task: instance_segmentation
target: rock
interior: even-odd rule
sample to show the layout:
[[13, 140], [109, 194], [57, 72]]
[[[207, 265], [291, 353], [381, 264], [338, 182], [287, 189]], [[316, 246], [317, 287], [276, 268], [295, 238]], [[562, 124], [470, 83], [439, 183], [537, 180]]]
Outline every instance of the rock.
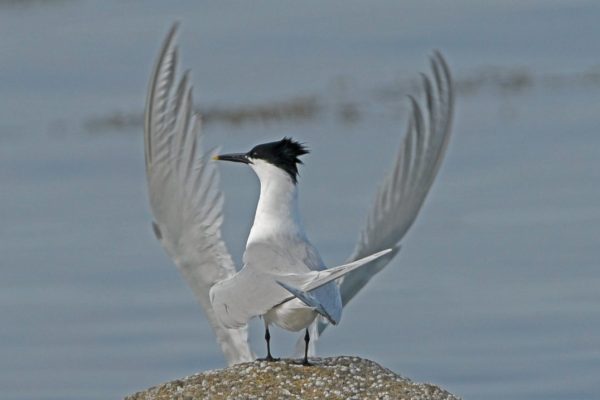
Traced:
[[459, 400], [455, 396], [433, 385], [413, 382], [396, 374], [372, 361], [355, 357], [342, 356], [327, 358], [311, 358], [312, 366], [302, 366], [295, 360], [286, 359], [276, 362], [257, 361], [235, 365], [224, 369], [204, 372], [153, 387], [147, 390], [128, 396], [124, 400], [147, 400], [244, 399], [353, 399]]

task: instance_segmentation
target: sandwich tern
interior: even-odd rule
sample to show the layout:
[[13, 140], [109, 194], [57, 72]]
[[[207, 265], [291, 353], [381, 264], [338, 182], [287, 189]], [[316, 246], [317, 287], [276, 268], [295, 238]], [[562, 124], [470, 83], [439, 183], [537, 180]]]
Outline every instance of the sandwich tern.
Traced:
[[269, 325], [274, 324], [291, 331], [305, 330], [304, 337], [300, 338], [297, 347], [304, 350], [304, 362], [308, 362], [309, 347], [328, 325], [338, 323], [343, 309], [371, 278], [385, 267], [400, 249], [400, 242], [416, 218], [441, 164], [450, 136], [454, 98], [450, 73], [446, 63], [438, 51], [431, 58], [432, 79], [422, 74], [422, 84], [425, 94], [425, 108], [414, 98], [410, 96], [411, 110], [407, 131], [391, 170], [380, 188], [354, 251], [345, 265], [326, 269], [319, 254], [306, 237], [299, 220], [297, 205], [297, 165], [307, 148], [289, 138], [256, 146], [247, 153], [217, 155], [211, 157], [219, 160], [240, 162], [249, 165], [259, 177], [261, 190], [254, 221], [244, 253], [244, 266], [238, 273], [221, 236], [223, 198], [218, 186], [218, 174], [210, 155], [198, 153], [202, 138], [200, 117], [193, 111], [192, 86], [187, 71], [176, 84], [178, 51], [175, 41], [178, 25], [174, 24], [161, 47], [152, 75], [146, 102], [144, 125], [145, 162], [150, 204], [154, 218], [153, 227], [155, 235], [191, 287], [205, 313], [229, 364], [253, 360], [255, 356], [248, 343], [247, 320], [256, 316], [264, 317], [267, 359], [271, 359]]
[[279, 141], [258, 145], [246, 153], [218, 155], [212, 159], [248, 164], [260, 179], [260, 194], [254, 220], [243, 257], [244, 266], [238, 273], [215, 284], [210, 290], [209, 294], [214, 311], [223, 325], [229, 328], [243, 327], [253, 316], [262, 316], [265, 324], [265, 339], [267, 343], [267, 360], [273, 360], [270, 350], [270, 340], [269, 323], [290, 331], [305, 329], [305, 347], [303, 363], [308, 364], [309, 326], [318, 314], [334, 325], [339, 322], [342, 312], [342, 305], [339, 287], [333, 280], [392, 251], [388, 249], [344, 266], [326, 269], [317, 250], [308, 240], [301, 224], [298, 211], [297, 166], [301, 162], [299, 157], [309, 152], [305, 147], [289, 138], [285, 138]]

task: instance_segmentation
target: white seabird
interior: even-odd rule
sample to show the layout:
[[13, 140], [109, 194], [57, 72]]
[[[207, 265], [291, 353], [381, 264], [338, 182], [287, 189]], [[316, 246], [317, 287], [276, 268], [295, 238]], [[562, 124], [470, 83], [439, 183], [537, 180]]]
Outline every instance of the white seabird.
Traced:
[[[254, 316], [264, 316], [267, 329], [270, 322], [289, 330], [300, 330], [310, 324], [311, 344], [330, 323], [339, 321], [342, 309], [374, 275], [383, 269], [400, 249], [399, 243], [414, 221], [439, 169], [450, 135], [454, 96], [449, 70], [441, 54], [436, 51], [431, 60], [433, 79], [422, 75], [425, 94], [424, 109], [415, 98], [410, 98], [412, 110], [407, 131], [391, 170], [377, 194], [365, 227], [347, 265], [332, 269], [325, 269], [319, 255], [303, 233], [297, 217], [295, 176], [267, 161], [268, 156], [253, 157], [251, 151], [245, 155], [261, 181], [261, 196], [244, 257], [245, 266], [238, 273], [221, 237], [222, 200], [215, 163], [208, 155], [199, 154], [201, 136], [200, 117], [193, 112], [192, 88], [187, 71], [175, 87], [178, 53], [175, 39], [178, 25], [174, 25], [164, 42], [151, 77], [145, 112], [144, 134], [146, 171], [151, 209], [154, 216], [153, 228], [156, 236], [182, 273], [203, 308], [229, 365], [254, 359], [248, 340], [246, 320]], [[285, 205], [286, 211], [275, 218], [266, 211], [273, 210], [273, 200]], [[287, 239], [271, 242], [264, 239], [279, 235], [276, 224], [288, 231]], [[265, 185], [277, 185], [278, 195], [268, 194]], [[307, 329], [304, 338], [305, 362], [309, 334]], [[333, 281], [346, 273], [339, 285]], [[282, 260], [282, 270], [277, 271], [278, 260]], [[316, 314], [322, 315], [317, 324]], [[269, 340], [268, 328], [265, 337]]]

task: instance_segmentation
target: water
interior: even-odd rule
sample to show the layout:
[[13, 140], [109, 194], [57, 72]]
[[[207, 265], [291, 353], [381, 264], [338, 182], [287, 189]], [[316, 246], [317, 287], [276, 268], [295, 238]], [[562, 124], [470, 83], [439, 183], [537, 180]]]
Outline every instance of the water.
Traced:
[[[309, 234], [329, 264], [341, 263], [351, 251], [377, 185], [389, 165], [403, 133], [405, 100], [402, 96], [382, 98], [378, 93], [427, 68], [426, 55], [434, 48], [442, 49], [461, 83], [486, 66], [525, 68], [534, 80], [523, 85], [485, 85], [473, 92], [461, 91], [450, 149], [433, 189], [398, 258], [349, 305], [340, 326], [327, 332], [319, 345], [322, 355], [353, 354], [371, 358], [411, 379], [436, 383], [465, 398], [498, 399], [594, 399], [600, 397], [600, 268], [600, 185], [598, 115], [600, 86], [594, 78], [600, 6], [592, 2], [473, 3], [459, 0], [451, 5], [417, 2], [319, 2], [285, 3], [267, 1], [233, 5], [180, 2], [167, 6], [160, 2], [0, 2], [0, 216], [0, 390], [4, 399], [113, 399], [167, 380], [225, 364], [193, 296], [151, 234], [139, 127], [90, 131], [88, 122], [117, 112], [138, 114], [143, 106], [149, 72], [160, 42], [173, 19], [182, 20], [183, 65], [193, 68], [199, 105], [237, 107], [315, 95], [320, 108], [315, 117], [254, 124], [213, 123], [206, 127], [206, 146], [221, 145], [228, 151], [242, 151], [261, 141], [291, 135], [308, 143], [313, 150], [301, 172], [301, 206]], [[225, 236], [235, 259], [239, 262], [257, 194], [256, 180], [248, 169], [222, 166], [222, 184], [226, 197]], [[287, 354], [294, 339], [286, 332], [274, 331], [274, 353]], [[351, 102], [359, 111], [357, 119], [342, 119], [337, 106]], [[253, 348], [262, 353], [260, 328], [253, 324]]]

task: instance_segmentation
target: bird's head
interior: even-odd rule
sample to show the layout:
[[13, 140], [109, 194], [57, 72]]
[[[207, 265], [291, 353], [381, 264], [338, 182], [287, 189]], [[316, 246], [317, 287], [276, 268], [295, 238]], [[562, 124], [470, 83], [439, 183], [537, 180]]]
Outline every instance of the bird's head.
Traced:
[[298, 164], [303, 164], [299, 157], [309, 152], [307, 148], [302, 144], [284, 136], [283, 140], [261, 144], [256, 146], [246, 153], [240, 153], [217, 155], [212, 158], [216, 160], [239, 162], [250, 165], [262, 181], [263, 177], [268, 176], [277, 171], [284, 171], [291, 179], [293, 183], [297, 183], [298, 169]]

